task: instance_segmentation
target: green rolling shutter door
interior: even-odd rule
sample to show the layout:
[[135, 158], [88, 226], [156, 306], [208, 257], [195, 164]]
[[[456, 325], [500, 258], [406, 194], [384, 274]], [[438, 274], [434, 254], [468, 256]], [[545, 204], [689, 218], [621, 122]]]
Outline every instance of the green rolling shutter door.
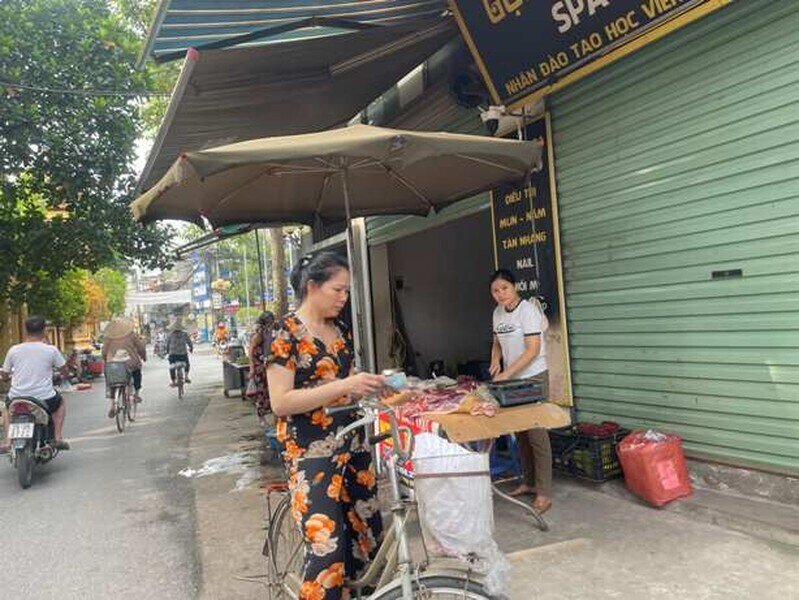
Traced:
[[689, 454], [791, 472], [799, 471], [799, 35], [799, 1], [736, 2], [551, 97], [574, 388], [580, 419], [613, 419], [630, 426], [668, 429], [683, 434]]

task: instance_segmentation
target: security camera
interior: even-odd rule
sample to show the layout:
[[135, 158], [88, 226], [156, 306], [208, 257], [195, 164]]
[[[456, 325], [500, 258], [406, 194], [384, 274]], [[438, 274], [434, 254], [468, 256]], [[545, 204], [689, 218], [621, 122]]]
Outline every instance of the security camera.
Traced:
[[488, 132], [491, 136], [495, 135], [499, 128], [499, 124], [500, 118], [506, 115], [506, 110], [505, 106], [498, 106], [492, 105], [485, 110], [481, 110], [481, 118]]

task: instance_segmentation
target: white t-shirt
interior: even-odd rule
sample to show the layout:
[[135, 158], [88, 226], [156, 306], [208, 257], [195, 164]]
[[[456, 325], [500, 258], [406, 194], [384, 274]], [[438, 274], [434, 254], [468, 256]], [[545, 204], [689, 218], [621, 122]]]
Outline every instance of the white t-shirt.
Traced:
[[509, 312], [502, 306], [497, 306], [493, 314], [493, 331], [496, 336], [501, 348], [504, 367], [508, 368], [526, 351], [525, 338], [532, 335], [538, 335], [540, 339], [540, 350], [536, 358], [523, 370], [514, 376], [514, 380], [531, 377], [547, 370], [545, 334], [544, 336], [545, 317], [535, 303], [523, 299], [515, 309]]
[[4, 371], [11, 373], [11, 388], [8, 394], [9, 398], [30, 397], [40, 400], [48, 400], [56, 395], [52, 380], [55, 369], [59, 369], [65, 365], [65, 359], [56, 347], [40, 342], [26, 342], [11, 347], [6, 356], [3, 366]]

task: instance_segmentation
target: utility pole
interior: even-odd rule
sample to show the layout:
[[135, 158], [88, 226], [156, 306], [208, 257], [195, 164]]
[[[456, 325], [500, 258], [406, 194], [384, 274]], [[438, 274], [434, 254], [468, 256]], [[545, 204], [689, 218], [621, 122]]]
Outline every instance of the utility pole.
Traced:
[[266, 285], [264, 275], [264, 265], [262, 255], [262, 250], [259, 233], [257, 227], [254, 231], [255, 235], [259, 272], [259, 276], [261, 296], [261, 302], [260, 302], [262, 311], [266, 311]]

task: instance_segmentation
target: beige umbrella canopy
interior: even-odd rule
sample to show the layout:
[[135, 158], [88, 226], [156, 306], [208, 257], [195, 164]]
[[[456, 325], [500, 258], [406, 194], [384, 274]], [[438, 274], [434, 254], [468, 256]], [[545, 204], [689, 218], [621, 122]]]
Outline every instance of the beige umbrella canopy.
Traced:
[[179, 219], [200, 223], [205, 218], [214, 226], [252, 222], [279, 224], [342, 220], [346, 218], [392, 214], [424, 215], [492, 187], [524, 178], [540, 163], [542, 145], [540, 141], [526, 142], [467, 135], [396, 130], [360, 125], [310, 134], [257, 139], [181, 155], [159, 182], [131, 205], [137, 220]]

